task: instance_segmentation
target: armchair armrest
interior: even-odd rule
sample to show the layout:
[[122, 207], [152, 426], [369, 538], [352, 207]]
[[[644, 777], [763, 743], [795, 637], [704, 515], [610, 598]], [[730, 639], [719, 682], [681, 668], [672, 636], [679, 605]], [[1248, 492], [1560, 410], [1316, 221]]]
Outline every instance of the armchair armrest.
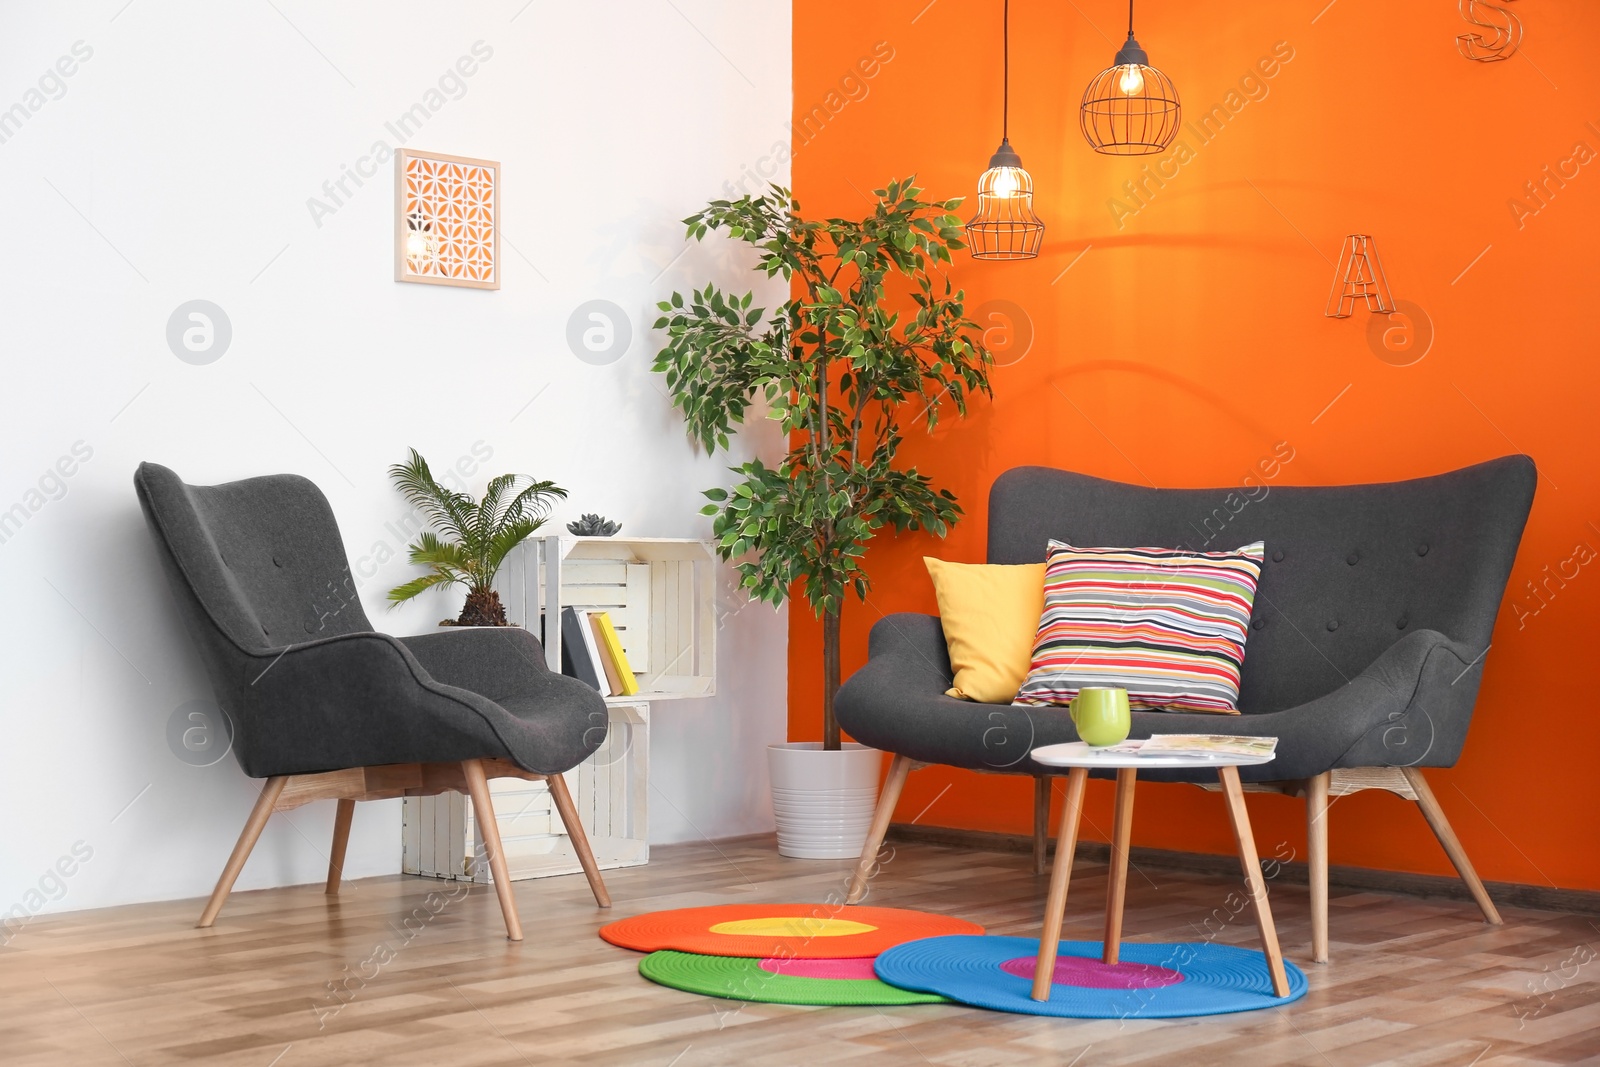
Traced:
[[521, 764], [500, 728], [511, 717], [486, 696], [434, 681], [404, 644], [390, 635], [359, 631], [237, 657], [234, 684], [217, 688], [230, 696], [226, 709], [235, 719], [235, 752], [242, 767], [251, 777], [307, 773], [426, 760], [448, 762], [504, 753]]
[[493, 699], [527, 691], [531, 687], [536, 687], [551, 673], [545, 662], [542, 645], [532, 633], [521, 627], [443, 629], [439, 632], [397, 639], [432, 678], [445, 685], [466, 689]]

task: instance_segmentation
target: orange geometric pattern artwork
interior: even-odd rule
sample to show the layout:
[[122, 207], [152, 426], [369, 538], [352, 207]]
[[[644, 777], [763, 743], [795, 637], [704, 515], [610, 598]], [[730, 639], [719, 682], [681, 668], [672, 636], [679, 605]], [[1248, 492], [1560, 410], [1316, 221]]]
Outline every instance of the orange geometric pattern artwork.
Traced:
[[396, 280], [478, 288], [498, 289], [498, 204], [499, 166], [498, 162], [402, 149], [396, 156]]

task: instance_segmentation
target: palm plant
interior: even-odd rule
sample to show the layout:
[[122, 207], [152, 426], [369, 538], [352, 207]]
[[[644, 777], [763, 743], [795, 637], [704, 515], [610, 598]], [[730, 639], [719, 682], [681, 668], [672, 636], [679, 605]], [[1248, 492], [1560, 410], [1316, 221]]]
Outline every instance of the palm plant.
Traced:
[[[428, 568], [428, 572], [389, 591], [388, 599], [396, 603], [407, 601], [432, 588], [460, 585], [467, 587], [466, 603], [454, 625], [508, 625], [504, 608], [491, 583], [508, 553], [542, 526], [554, 501], [568, 494], [550, 481], [537, 481], [526, 475], [506, 474], [490, 479], [480, 501], [468, 494], [452, 490], [436, 482], [423, 456], [413, 447], [408, 462], [391, 466], [390, 477], [402, 494], [439, 531], [426, 530], [408, 547], [410, 563]], [[529, 483], [518, 490], [518, 483], [525, 480]]]

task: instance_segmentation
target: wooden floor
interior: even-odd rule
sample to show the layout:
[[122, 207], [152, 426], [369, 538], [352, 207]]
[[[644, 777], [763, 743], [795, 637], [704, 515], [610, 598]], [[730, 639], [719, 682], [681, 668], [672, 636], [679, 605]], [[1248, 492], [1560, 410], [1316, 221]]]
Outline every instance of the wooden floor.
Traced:
[[[1326, 1067], [1383, 1063], [1464, 1067], [1600, 1062], [1600, 928], [1584, 917], [1506, 908], [1504, 928], [1483, 925], [1473, 905], [1335, 891], [1332, 908], [1333, 964], [1311, 966], [1304, 888], [1274, 884], [1272, 898], [1286, 955], [1309, 973], [1311, 992], [1291, 1007], [1241, 1015], [1166, 1021], [1072, 1021], [1013, 1016], [958, 1007], [812, 1008], [717, 1001], [656, 986], [637, 976], [637, 955], [602, 943], [593, 932], [613, 915], [722, 902], [817, 901], [843, 890], [848, 864], [780, 859], [769, 837], [655, 849], [649, 866], [608, 873], [614, 911], [597, 911], [582, 876], [516, 883], [527, 940], [507, 943], [493, 891], [479, 886], [447, 901], [444, 883], [399, 876], [348, 882], [343, 898], [329, 903], [318, 886], [235, 894], [213, 930], [192, 929], [201, 901], [135, 906], [36, 920], [0, 952], [0, 1062], [7, 1065], [224, 1063], [268, 1067], [308, 1067], [315, 1064], [543, 1065], [919, 1065], [1302, 1064]], [[1036, 936], [1047, 880], [1029, 873], [1027, 856], [904, 844], [873, 883], [869, 903], [942, 911], [979, 921], [993, 933]], [[1132, 940], [1198, 940], [1207, 915], [1225, 916], [1234, 885], [1214, 877], [1148, 869], [1130, 874], [1125, 935]], [[1082, 862], [1074, 879], [1064, 937], [1098, 939], [1105, 867]], [[1253, 926], [1246, 913], [1223, 926], [1218, 941], [1252, 946]]]

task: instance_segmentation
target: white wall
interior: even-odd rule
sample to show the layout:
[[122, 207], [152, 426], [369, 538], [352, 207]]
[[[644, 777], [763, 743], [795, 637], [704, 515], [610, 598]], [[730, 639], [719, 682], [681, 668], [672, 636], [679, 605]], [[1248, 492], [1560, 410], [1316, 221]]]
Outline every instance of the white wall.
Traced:
[[[486, 446], [493, 456], [470, 481], [511, 470], [554, 479], [572, 493], [557, 519], [599, 510], [639, 535], [708, 536], [697, 490], [729, 480], [724, 468], [749, 454], [710, 459], [691, 449], [650, 365], [654, 300], [710, 279], [746, 288], [746, 262], [717, 242], [687, 248], [679, 222], [788, 133], [791, 19], [787, 2], [502, 0], [482, 4], [142, 1], [48, 4], [0, 0], [0, 109], [22, 105], [0, 129], [0, 316], [6, 407], [0, 422], [0, 512], [20, 502], [26, 519], [0, 545], [0, 811], [0, 906], [65, 910], [208, 893], [257, 791], [231, 760], [199, 768], [175, 758], [165, 732], [176, 707], [212, 696], [170, 600], [130, 484], [138, 461], [158, 460], [198, 484], [286, 470], [311, 476], [329, 496], [353, 561], [397, 540], [384, 527], [406, 513], [384, 473], [413, 444], [441, 466]], [[763, 746], [784, 737], [786, 621], [763, 606], [741, 609], [725, 575], [718, 696], [658, 706], [653, 725], [652, 839], [665, 842], [769, 830]], [[316, 220], [307, 203], [381, 141], [399, 143], [384, 125], [420, 101], [476, 42], [493, 53], [458, 83], [448, 77], [412, 147], [503, 161], [503, 289], [487, 292], [392, 282], [392, 163]], [[318, 881], [324, 873], [331, 801], [275, 818], [240, 881], [240, 888]], [[565, 341], [571, 311], [597, 297], [617, 302], [632, 316], [632, 347], [610, 366], [580, 362]], [[181, 362], [167, 346], [167, 320], [180, 303], [199, 298], [219, 304], [233, 327], [230, 348], [209, 366]], [[399, 802], [359, 808], [349, 858], [354, 877], [399, 870]], [[423, 632], [457, 609], [440, 599], [388, 611], [382, 593], [412, 571], [398, 556], [359, 588], [376, 626], [403, 634]], [[45, 473], [76, 449], [93, 453], [58, 482]]]

